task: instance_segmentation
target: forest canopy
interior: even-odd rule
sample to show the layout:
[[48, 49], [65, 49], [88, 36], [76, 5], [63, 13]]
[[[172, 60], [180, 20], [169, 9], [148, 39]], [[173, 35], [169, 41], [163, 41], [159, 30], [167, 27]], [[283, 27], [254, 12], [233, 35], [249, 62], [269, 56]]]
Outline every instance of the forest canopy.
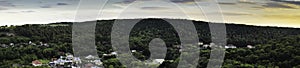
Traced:
[[[291, 68], [295, 67], [296, 68], [300, 67], [300, 28], [267, 27], [243, 25], [239, 24], [226, 24], [227, 36], [227, 44], [236, 46], [237, 48], [227, 49], [225, 58], [222, 68], [253, 68], [257, 67], [258, 68]], [[44, 60], [49, 61], [53, 58], [56, 58], [67, 53], [73, 53], [72, 46], [72, 23], [62, 22], [63, 23], [41, 24], [30, 24], [19, 26], [1, 26], [0, 29], [0, 68], [6, 68], [14, 66], [31, 67], [31, 61], [38, 60]], [[133, 30], [131, 30], [130, 37], [130, 49], [138, 51], [132, 55], [141, 60], [147, 60], [150, 55], [148, 45], [151, 40], [155, 38], [160, 38], [164, 40], [168, 48], [167, 53], [166, 60], [174, 60], [173, 62], [165, 61], [158, 67], [163, 68], [177, 67], [177, 66], [180, 53], [178, 48], [174, 47], [177, 45], [180, 45], [180, 41], [176, 31], [174, 29], [169, 23], [161, 19], [144, 19], [134, 26]], [[113, 25], [115, 20], [98, 20], [96, 27], [96, 43], [99, 56], [103, 58], [101, 60], [104, 64], [102, 65], [106, 68], [123, 68], [124, 66], [118, 60], [115, 56], [107, 57], [103, 57], [103, 54], [114, 52], [111, 45], [111, 29]], [[201, 21], [193, 21], [194, 24], [198, 33], [199, 42], [203, 42], [203, 45], [208, 45], [211, 43], [211, 39], [209, 27], [209, 23]], [[198, 50], [201, 51], [200, 60], [194, 60], [198, 62], [198, 68], [205, 68], [208, 62], [210, 52], [210, 48]], [[248, 45], [254, 46], [256, 48], [247, 48]]]

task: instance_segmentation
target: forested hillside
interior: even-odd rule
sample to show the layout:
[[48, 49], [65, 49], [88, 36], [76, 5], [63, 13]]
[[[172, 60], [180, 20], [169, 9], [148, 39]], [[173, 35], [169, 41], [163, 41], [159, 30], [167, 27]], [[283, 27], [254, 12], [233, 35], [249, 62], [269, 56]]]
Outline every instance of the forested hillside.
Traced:
[[[285, 68], [300, 67], [300, 29], [298, 28], [265, 27], [234, 24], [226, 24], [227, 36], [227, 43], [231, 45], [237, 46], [239, 48], [227, 49], [225, 59], [223, 66], [225, 68], [238, 68], [242, 67], [251, 68], [257, 67], [260, 68]], [[43, 60], [49, 62], [51, 58], [56, 58], [66, 53], [72, 53], [72, 23], [68, 23], [64, 22], [65, 23], [42, 24], [15, 26], [4, 26], [0, 27], [0, 46], [1, 44], [0, 53], [0, 68], [5, 68], [14, 66], [14, 65], [26, 67], [31, 67], [30, 63], [34, 60]], [[180, 52], [176, 45], [180, 45], [179, 38], [176, 31], [170, 24], [165, 21], [161, 19], [145, 19], [136, 24], [131, 32], [130, 37], [130, 46], [132, 50], [138, 51], [132, 55], [141, 60], [145, 60], [149, 58], [150, 54], [148, 49], [148, 45], [151, 40], [155, 38], [159, 38], [163, 39], [166, 43], [168, 50], [165, 60], [175, 60], [173, 61], [166, 61], [160, 65], [160, 68], [173, 68], [177, 66], [179, 59]], [[97, 22], [96, 33], [97, 49], [100, 58], [102, 56], [103, 66], [108, 67], [113, 67], [118, 68], [123, 67], [115, 57], [116, 56], [103, 57], [103, 54], [107, 54], [113, 52], [111, 44], [111, 29], [113, 25], [114, 20], [102, 20]], [[209, 27], [207, 22], [197, 21], [193, 21], [198, 33], [199, 41], [204, 43], [204, 45], [208, 45], [211, 43], [211, 39]], [[198, 67], [201, 68], [205, 68], [209, 58], [210, 48], [201, 50], [201, 57], [199, 61], [197, 60], [199, 64]], [[247, 48], [247, 45], [251, 45], [256, 48]]]

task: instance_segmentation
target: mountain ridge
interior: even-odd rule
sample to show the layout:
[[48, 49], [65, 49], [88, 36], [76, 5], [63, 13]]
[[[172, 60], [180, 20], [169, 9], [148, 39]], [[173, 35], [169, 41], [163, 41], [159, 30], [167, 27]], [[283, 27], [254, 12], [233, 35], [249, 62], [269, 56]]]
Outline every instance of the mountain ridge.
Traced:
[[[210, 22], [199, 20], [185, 19], [177, 19], [173, 18], [175, 19], [171, 18], [134, 18], [136, 19], [145, 20], [156, 19], [156, 20], [160, 19], [164, 20], [162, 19], [178, 20], [187, 20], [195, 22], [210, 23], [224, 24], [227, 25], [233, 25], [248, 26], [258, 27], [273, 28], [285, 28], [290, 29], [288, 28], [296, 29], [300, 29], [299, 27], [288, 27], [274, 26], [269, 26], [255, 25], [244, 24], [232, 23], [224, 23]], [[93, 22], [98, 21], [96, 22], [103, 21], [108, 21], [123, 20], [133, 20], [131, 19], [107, 19], [103, 20], [95, 20], [91, 21], [77, 22], [58, 22], [43, 24], [29, 24], [17, 25], [13, 25], [11, 26], [16, 26], [31, 25], [44, 25], [59, 24], [65, 24], [80, 23]], [[1, 25], [0, 27], [2, 27]]]

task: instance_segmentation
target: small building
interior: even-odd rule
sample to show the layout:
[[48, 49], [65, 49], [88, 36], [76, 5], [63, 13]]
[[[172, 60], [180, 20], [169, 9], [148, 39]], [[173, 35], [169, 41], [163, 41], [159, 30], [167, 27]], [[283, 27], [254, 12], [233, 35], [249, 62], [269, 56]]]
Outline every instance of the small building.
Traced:
[[34, 60], [36, 61], [32, 61], [32, 65], [35, 66], [42, 66], [42, 63], [38, 60]]
[[103, 63], [102, 64], [101, 60], [94, 60], [94, 63], [97, 65], [102, 65]]
[[10, 43], [10, 46], [14, 46], [14, 43]]
[[103, 54], [103, 56], [110, 56], [107, 54]]
[[162, 59], [154, 59], [154, 62], [160, 64], [161, 64], [166, 60]]
[[205, 43], [201, 42], [196, 43], [199, 45], [203, 45]]
[[77, 64], [78, 64], [82, 63], [80, 58], [78, 57], [74, 57], [73, 61]]
[[56, 64], [63, 66], [65, 64], [65, 60], [61, 58], [60, 58], [56, 61], [57, 63]]
[[73, 63], [72, 60], [65, 60], [64, 67], [70, 68], [70, 66], [71, 68]]
[[249, 49], [255, 48], [255, 47], [251, 45], [247, 45], [247, 48], [251, 48]]
[[84, 58], [89, 59], [94, 59], [95, 57], [96, 56], [89, 55]]
[[42, 45], [48, 47], [50, 46], [46, 43], [44, 44]]
[[73, 60], [74, 56], [69, 54], [69, 55], [66, 56], [66, 60]]
[[207, 48], [211, 45], [204, 44], [206, 45], [203, 45], [204, 48]]
[[[112, 52], [109, 54], [103, 54], [103, 56], [112, 56], [117, 55], [117, 52]], [[132, 52], [133, 52], [133, 51], [132, 50]], [[135, 52], [136, 52], [136, 51], [135, 50]]]
[[49, 62], [49, 66], [52, 68], [56, 67], [55, 66], [55, 62]]
[[232, 49], [237, 48], [237, 47], [231, 44], [230, 44], [226, 46], [225, 45], [225, 49]]
[[117, 52], [112, 52], [111, 55], [117, 55]]
[[137, 52], [136, 50], [131, 50], [132, 53]]
[[210, 43], [209, 47], [214, 48], [212, 47], [216, 47], [218, 46], [214, 43]]

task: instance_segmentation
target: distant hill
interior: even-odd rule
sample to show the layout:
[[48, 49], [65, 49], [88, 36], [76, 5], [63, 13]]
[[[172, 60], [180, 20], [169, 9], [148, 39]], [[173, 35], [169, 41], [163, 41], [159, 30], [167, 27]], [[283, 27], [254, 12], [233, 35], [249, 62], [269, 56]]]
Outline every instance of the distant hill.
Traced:
[[[268, 40], [272, 40], [277, 39], [288, 36], [295, 35], [299, 35], [300, 33], [300, 28], [272, 27], [260, 26], [256, 26], [237, 24], [226, 24], [227, 35], [228, 39], [228, 44], [233, 44], [237, 46], [242, 46], [259, 44], [260, 43], [267, 43]], [[22, 36], [26, 37], [31, 38], [31, 40], [41, 41], [48, 42], [71, 42], [72, 24], [73, 23], [64, 22], [62, 23], [42, 24], [40, 25], [36, 24], [34, 25], [30, 25], [14, 26], [14, 28], [1, 28], [0, 32], [9, 32], [13, 33], [18, 36]], [[169, 35], [175, 35], [174, 37], [176, 36], [176, 32], [172, 26], [164, 20], [151, 18], [152, 19], [144, 19], [138, 23], [135, 27], [137, 30], [133, 29], [132, 34], [145, 33], [144, 31], [150, 32], [149, 36], [151, 36], [151, 34], [157, 34], [156, 30], [163, 30], [167, 31], [163, 33], [173, 33]], [[100, 40], [107, 39], [106, 42], [110, 42], [110, 36], [111, 30], [114, 20], [98, 20], [97, 23], [96, 31], [97, 31], [96, 35], [98, 39], [95, 40]], [[209, 29], [208, 22], [198, 21], [193, 21], [198, 32], [199, 40], [205, 43], [209, 43], [211, 42], [210, 37], [210, 33]], [[140, 35], [136, 35], [134, 36], [138, 36]], [[150, 33], [153, 32], [155, 33]]]
[[[237, 24], [226, 24], [227, 36], [227, 41], [228, 45], [234, 45], [239, 48], [233, 49], [226, 49], [226, 54], [225, 59], [223, 64], [223, 68], [293, 68], [291, 67], [299, 68], [300, 54], [299, 46], [300, 36], [300, 28], [267, 27], [265, 26], [256, 26]], [[68, 22], [62, 22], [64, 23], [41, 24], [30, 24], [18, 26], [4, 26], [0, 27], [0, 62], [0, 68], [8, 68], [14, 65], [21, 65], [24, 67], [31, 68], [31, 62], [38, 59], [47, 60], [51, 61], [51, 58], [58, 58], [66, 53], [73, 53], [72, 48], [72, 23]], [[155, 38], [160, 38], [165, 41], [168, 51], [165, 60], [173, 60], [171, 61], [166, 61], [161, 64], [159, 68], [174, 68], [177, 66], [180, 53], [180, 47], [175, 47], [180, 44], [179, 38], [174, 28], [167, 22], [162, 19], [156, 19], [153, 18], [149, 19], [144, 19], [137, 23], [131, 31], [130, 36], [129, 42], [131, 50], [137, 50], [133, 55], [140, 60], [144, 60], [149, 58], [150, 54], [148, 45], [151, 40]], [[114, 56], [103, 56], [103, 54], [109, 54], [114, 51], [111, 45], [111, 31], [115, 20], [97, 20], [95, 39], [99, 57], [102, 57], [101, 61], [103, 61], [103, 66], [105, 67], [124, 68]], [[191, 20], [194, 24], [198, 33], [199, 41], [204, 43], [204, 45], [211, 43], [211, 39], [209, 27], [209, 23], [201, 21], [193, 21]], [[196, 60], [187, 61], [185, 62], [198, 61], [198, 68], [205, 68], [208, 62], [210, 54], [209, 48], [205, 49], [201, 49], [200, 61]], [[247, 48], [246, 45], [251, 45], [256, 48]], [[92, 23], [91, 22], [80, 22], [83, 23]], [[177, 19], [168, 19], [171, 20], [179, 20]]]

